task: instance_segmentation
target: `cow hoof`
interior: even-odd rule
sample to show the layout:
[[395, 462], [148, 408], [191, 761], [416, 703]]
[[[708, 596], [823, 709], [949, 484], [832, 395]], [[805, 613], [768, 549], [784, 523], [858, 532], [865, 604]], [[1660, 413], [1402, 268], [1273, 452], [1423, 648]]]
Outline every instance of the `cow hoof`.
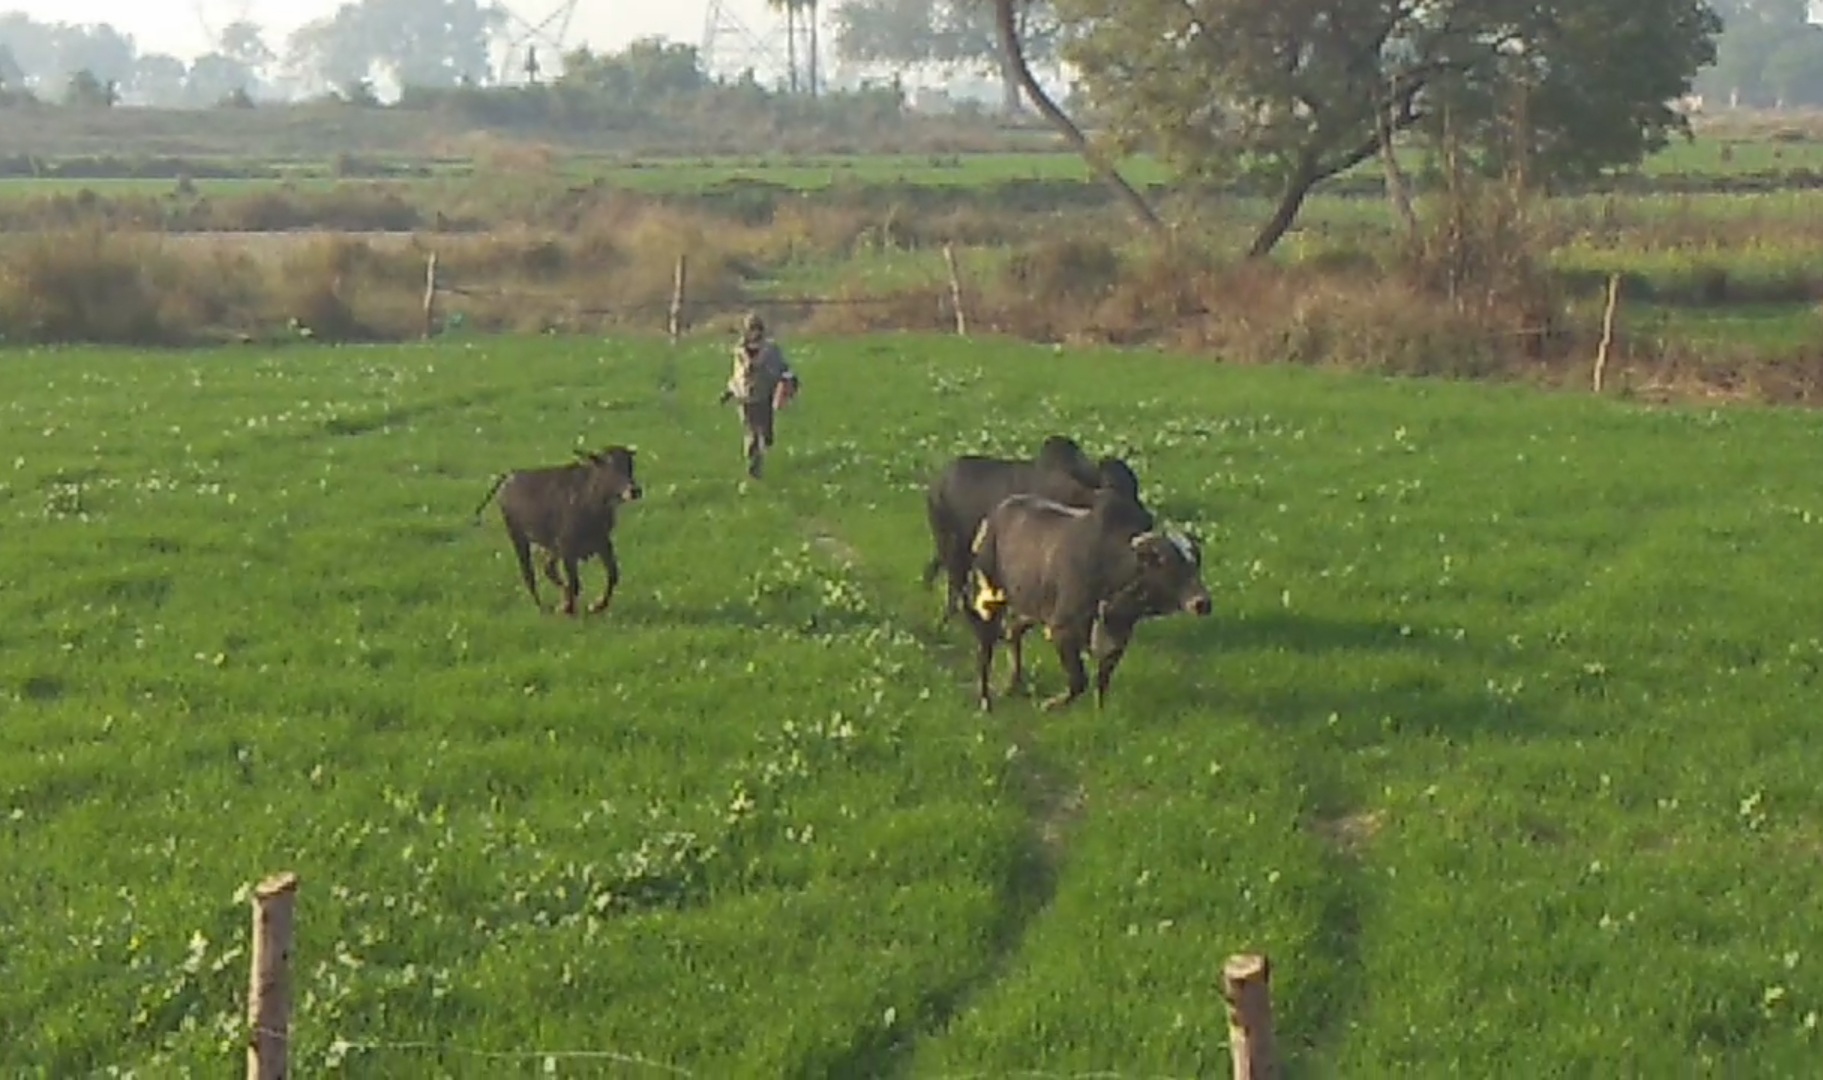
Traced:
[[992, 703], [990, 698], [984, 696], [979, 699], [979, 707], [982, 712], [989, 713], [992, 711]]

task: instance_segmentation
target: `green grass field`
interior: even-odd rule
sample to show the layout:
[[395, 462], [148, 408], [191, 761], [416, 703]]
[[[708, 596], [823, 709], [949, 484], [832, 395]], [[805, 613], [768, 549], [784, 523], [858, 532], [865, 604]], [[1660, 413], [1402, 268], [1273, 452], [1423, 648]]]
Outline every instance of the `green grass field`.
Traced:
[[[691, 193], [744, 182], [764, 182], [805, 192], [837, 186], [907, 185], [968, 188], [1017, 181], [1093, 182], [1093, 175], [1081, 158], [1065, 147], [1043, 150], [1009, 149], [995, 152], [878, 154], [814, 153], [779, 155], [660, 155], [635, 158], [590, 149], [557, 147], [563, 177], [573, 180], [601, 180], [618, 188], [655, 193]], [[1724, 176], [1823, 168], [1823, 142], [1702, 134], [1692, 141], [1676, 140], [1640, 165], [1646, 175]], [[339, 184], [327, 151], [319, 161], [294, 149], [279, 157], [240, 162], [250, 167], [282, 169], [286, 179], [197, 180], [197, 191], [218, 196], [269, 188], [288, 182], [309, 189]], [[165, 194], [173, 181], [153, 178], [12, 178], [0, 178], [0, 199], [70, 193], [88, 189], [102, 195]], [[479, 166], [441, 156], [432, 161], [394, 150], [362, 154], [364, 159], [402, 166], [429, 162], [436, 177], [390, 181], [404, 186], [424, 186], [437, 180], [471, 175]], [[1122, 175], [1139, 185], [1170, 184], [1174, 172], [1152, 156], [1140, 153], [1121, 162]], [[1350, 171], [1350, 175], [1378, 176], [1380, 166], [1370, 161]], [[1420, 167], [1425, 154], [1413, 148], [1401, 152], [1410, 167]], [[232, 156], [202, 154], [198, 160], [236, 162]]]
[[[293, 1060], [300, 1075], [603, 1075], [603, 1059], [550, 1058], [543, 1051], [608, 1050], [708, 1076], [1214, 1075], [1227, 1069], [1219, 963], [1242, 948], [1271, 954], [1282, 1046], [1297, 1076], [1804, 1075], [1815, 1065], [1823, 976], [1815, 898], [1823, 841], [1815, 699], [1823, 656], [1814, 618], [1823, 495], [1812, 461], [1823, 418], [1802, 411], [1653, 409], [1510, 388], [1213, 366], [1164, 356], [889, 337], [792, 345], [806, 384], [765, 483], [741, 489], [735, 418], [713, 406], [724, 363], [713, 345], [547, 339], [411, 347], [157, 353], [63, 350], [0, 356], [0, 562], [0, 1070], [10, 1075], [218, 1075], [241, 1066], [248, 883], [278, 868], [301, 874]], [[935, 628], [936, 597], [921, 591], [923, 477], [955, 451], [1023, 452], [1057, 429], [1130, 457], [1160, 515], [1204, 534], [1216, 616], [1145, 625], [1106, 710], [972, 709], [964, 628]], [[497, 469], [564, 460], [576, 442], [636, 444], [648, 497], [621, 522], [622, 591], [608, 616], [572, 622], [536, 613], [518, 583], [496, 515], [469, 516]], [[1033, 650], [1040, 692], [1059, 685], [1055, 658]]]

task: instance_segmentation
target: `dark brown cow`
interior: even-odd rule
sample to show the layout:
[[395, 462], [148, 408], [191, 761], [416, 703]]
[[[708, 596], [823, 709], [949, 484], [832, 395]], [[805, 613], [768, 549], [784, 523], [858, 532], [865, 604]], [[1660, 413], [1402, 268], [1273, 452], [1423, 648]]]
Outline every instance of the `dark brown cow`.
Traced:
[[942, 573], [947, 574], [947, 592], [941, 621], [966, 607], [971, 542], [985, 517], [1006, 497], [1016, 494], [1035, 494], [1069, 506], [1087, 507], [1101, 488], [1111, 488], [1128, 497], [1145, 520], [1145, 527], [1151, 527], [1150, 515], [1138, 503], [1138, 482], [1131, 469], [1119, 458], [1103, 458], [1099, 463], [1091, 462], [1074, 439], [1060, 435], [1047, 437], [1033, 461], [1022, 461], [971, 455], [956, 457], [932, 480], [926, 492], [927, 518], [934, 550], [922, 576], [926, 588]]
[[1069, 704], [1085, 691], [1090, 683], [1081, 654], [1086, 650], [1097, 656], [1096, 688], [1097, 706], [1103, 705], [1111, 679], [1140, 620], [1179, 611], [1207, 617], [1213, 604], [1201, 577], [1201, 552], [1194, 539], [1158, 530], [1120, 493], [1104, 490], [1085, 509], [1030, 495], [1009, 496], [988, 515], [973, 543], [971, 574], [973, 594], [966, 610], [978, 644], [977, 673], [981, 709], [992, 709], [989, 682], [995, 648], [1004, 637], [1014, 660], [1006, 692], [1016, 692], [1023, 678], [1022, 638], [1034, 627], [1042, 627], [1052, 640], [1068, 678], [1067, 691], [1043, 702], [1046, 709]]
[[[501, 475], [474, 512], [478, 524], [481, 510], [497, 495], [500, 509], [524, 582], [535, 604], [544, 611], [532, 565], [531, 548], [535, 545], [543, 550], [542, 568], [545, 576], [563, 592], [562, 613], [574, 616], [580, 587], [578, 563], [599, 556], [608, 577], [602, 597], [588, 609], [590, 615], [607, 609], [621, 575], [612, 539], [619, 504], [639, 500], [643, 492], [635, 476], [635, 450], [617, 445], [598, 451], [577, 450], [578, 462], [560, 466], [512, 471]], [[564, 573], [560, 579], [556, 569], [561, 561]]]

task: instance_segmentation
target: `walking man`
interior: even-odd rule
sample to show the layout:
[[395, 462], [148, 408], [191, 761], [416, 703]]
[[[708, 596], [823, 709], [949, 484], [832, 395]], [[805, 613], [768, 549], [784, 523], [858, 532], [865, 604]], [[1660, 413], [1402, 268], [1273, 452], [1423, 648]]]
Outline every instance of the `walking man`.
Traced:
[[763, 458], [774, 442], [774, 420], [776, 408], [798, 390], [798, 377], [786, 361], [778, 345], [767, 336], [764, 321], [756, 311], [746, 315], [740, 341], [734, 350], [732, 373], [719, 399], [723, 405], [732, 400], [740, 405], [743, 428], [743, 448], [747, 461], [747, 474], [756, 479], [760, 476]]

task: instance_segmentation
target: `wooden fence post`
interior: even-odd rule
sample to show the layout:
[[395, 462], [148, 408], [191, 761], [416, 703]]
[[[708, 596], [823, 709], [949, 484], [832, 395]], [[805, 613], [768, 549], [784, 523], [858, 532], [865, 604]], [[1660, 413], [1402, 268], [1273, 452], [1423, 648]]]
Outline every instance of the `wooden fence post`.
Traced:
[[1593, 370], [1593, 390], [1597, 395], [1603, 391], [1606, 369], [1613, 343], [1621, 280], [1621, 274], [1611, 273], [1608, 283], [1605, 306], [1602, 323], [1602, 332]]
[[288, 871], [269, 878], [257, 885], [253, 897], [253, 934], [248, 1014], [250, 1026], [246, 1080], [284, 1080], [288, 1075], [289, 1014], [291, 993], [290, 974], [298, 878]]
[[1269, 1080], [1277, 1075], [1273, 1038], [1270, 995], [1270, 965], [1265, 955], [1241, 954], [1229, 957], [1223, 968], [1223, 996], [1227, 1004], [1233, 1080]]
[[687, 255], [681, 252], [677, 258], [674, 274], [674, 284], [669, 311], [668, 332], [673, 345], [677, 342], [683, 329], [683, 317], [687, 276]]
[[435, 303], [438, 286], [437, 277], [438, 255], [434, 250], [428, 255], [425, 288], [423, 299], [423, 337], [427, 340], [433, 336], [435, 324]]
[[963, 300], [963, 295], [958, 266], [952, 244], [946, 242], [943, 247], [943, 254], [948, 273], [950, 293], [956, 329], [958, 336], [967, 336], [967, 323]]

